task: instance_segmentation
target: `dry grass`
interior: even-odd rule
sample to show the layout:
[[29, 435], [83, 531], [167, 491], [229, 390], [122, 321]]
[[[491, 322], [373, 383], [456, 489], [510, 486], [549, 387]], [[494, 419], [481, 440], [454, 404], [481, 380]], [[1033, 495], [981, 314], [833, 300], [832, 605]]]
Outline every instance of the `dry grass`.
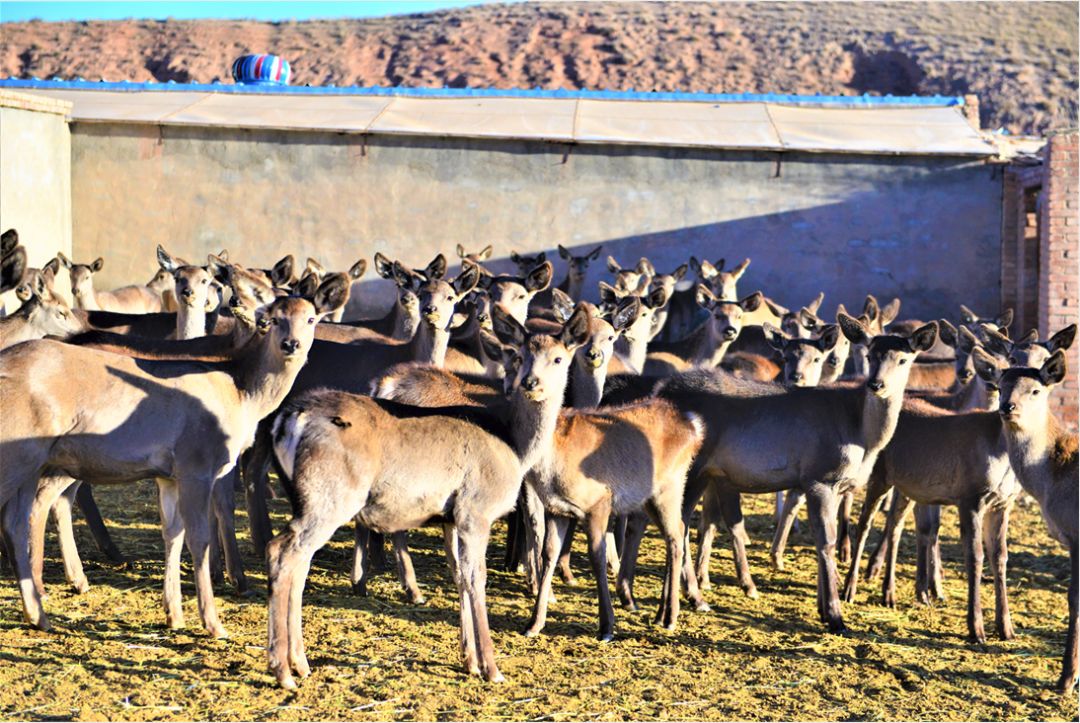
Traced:
[[[80, 522], [78, 532], [93, 589], [80, 597], [67, 591], [57, 558], [47, 561], [47, 602], [56, 632], [35, 632], [20, 624], [16, 588], [7, 580], [0, 590], [0, 718], [37, 720], [324, 719], [508, 719], [557, 720], [748, 719], [1077, 720], [1077, 701], [1052, 694], [1065, 632], [1067, 557], [1048, 537], [1036, 510], [1018, 509], [1011, 532], [1010, 591], [1018, 637], [1012, 642], [965, 643], [964, 588], [955, 515], [947, 511], [943, 525], [948, 601], [930, 609], [914, 605], [911, 536], [903, 548], [898, 610], [879, 607], [877, 585], [865, 585], [858, 604], [845, 606], [850, 635], [826, 635], [815, 616], [813, 555], [806, 532], [794, 536], [787, 573], [767, 569], [768, 499], [760, 496], [748, 502], [752, 562], [763, 597], [747, 601], [734, 585], [728, 548], [715, 553], [711, 613], [684, 612], [677, 633], [666, 633], [649, 624], [659, 591], [660, 546], [655, 536], [646, 542], [638, 590], [644, 610], [635, 614], [617, 610], [618, 640], [606, 646], [595, 642], [595, 599], [590, 577], [583, 571], [577, 589], [559, 585], [547, 632], [537, 640], [521, 636], [530, 610], [521, 576], [492, 569], [489, 580], [490, 613], [499, 663], [509, 682], [498, 687], [464, 676], [458, 664], [456, 599], [434, 530], [413, 535], [419, 578], [430, 600], [424, 607], [403, 604], [391, 573], [378, 576], [367, 599], [352, 597], [347, 586], [351, 533], [345, 529], [316, 558], [305, 598], [305, 634], [314, 673], [294, 696], [275, 688], [265, 666], [266, 605], [263, 567], [252, 555], [246, 559], [257, 593], [248, 601], [223, 593], [218, 603], [232, 638], [213, 642], [196, 629], [168, 632], [160, 606], [161, 550], [153, 485], [99, 490], [98, 497], [120, 547], [136, 561], [126, 570], [103, 565]], [[188, 625], [198, 625], [189, 568], [184, 570]], [[494, 566], [505, 527], [499, 524], [490, 557]], [[982, 590], [992, 631], [992, 587]], [[277, 501], [274, 514], [279, 525], [287, 506]], [[579, 548], [574, 569], [587, 567]]]

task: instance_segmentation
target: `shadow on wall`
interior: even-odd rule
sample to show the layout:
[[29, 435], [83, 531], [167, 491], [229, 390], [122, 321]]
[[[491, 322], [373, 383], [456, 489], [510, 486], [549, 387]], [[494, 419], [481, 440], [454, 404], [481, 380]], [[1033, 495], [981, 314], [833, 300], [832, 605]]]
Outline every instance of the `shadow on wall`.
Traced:
[[[641, 256], [649, 257], [659, 273], [669, 273], [693, 256], [716, 263], [722, 257], [730, 267], [749, 257], [753, 262], [738, 284], [740, 297], [760, 290], [779, 303], [796, 309], [812, 300], [820, 291], [825, 291], [825, 313], [832, 314], [839, 302], [859, 310], [868, 292], [885, 301], [897, 295], [903, 302], [902, 318], [955, 318], [961, 302], [981, 313], [997, 313], [1000, 303], [1000, 207], [987, 208], [982, 194], [957, 195], [914, 193], [902, 207], [896, 203], [906, 192], [893, 186], [856, 194], [843, 201], [809, 208], [565, 246], [575, 255], [583, 255], [600, 244], [603, 248], [599, 260], [590, 265], [586, 286], [586, 300], [598, 301], [597, 283], [612, 280], [605, 261], [610, 254], [624, 267], [633, 267]], [[376, 316], [393, 302], [393, 285], [369, 273], [353, 287], [350, 316]], [[484, 265], [494, 273], [517, 273], [509, 252], [534, 254], [544, 249], [555, 267], [554, 284], [565, 279], [567, 266], [554, 249], [495, 244], [495, 257]], [[460, 268], [451, 244], [445, 251], [454, 275]]]

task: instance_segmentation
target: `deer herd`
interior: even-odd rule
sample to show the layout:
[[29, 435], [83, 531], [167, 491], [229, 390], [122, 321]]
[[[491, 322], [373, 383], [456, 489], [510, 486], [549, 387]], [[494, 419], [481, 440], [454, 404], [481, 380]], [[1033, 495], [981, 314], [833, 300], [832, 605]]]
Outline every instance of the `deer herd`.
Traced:
[[[158, 248], [159, 272], [147, 283], [104, 292], [93, 283], [104, 262], [76, 263], [61, 254], [40, 269], [30, 268], [15, 230], [3, 234], [3, 293], [9, 314], [0, 320], [0, 510], [5, 556], [14, 572], [28, 623], [49, 629], [41, 597], [46, 522], [55, 520], [67, 580], [80, 592], [89, 588], [72, 532], [72, 507], [78, 505], [103, 552], [119, 556], [94, 502], [91, 485], [157, 481], [165, 552], [164, 609], [169, 627], [183, 627], [180, 557], [185, 544], [193, 560], [199, 616], [211, 636], [225, 636], [212, 589], [224, 574], [241, 592], [248, 590], [235, 529], [235, 491], [244, 491], [252, 542], [269, 567], [269, 669], [285, 689], [310, 673], [301, 627], [303, 590], [313, 556], [343, 524], [356, 526], [351, 588], [365, 595], [373, 562], [390, 536], [400, 584], [411, 602], [424, 602], [408, 547], [408, 530], [441, 525], [447, 564], [460, 596], [460, 639], [464, 668], [491, 681], [501, 680], [488, 623], [485, 560], [493, 524], [507, 519], [506, 565], [523, 571], [536, 602], [525, 634], [541, 635], [551, 606], [554, 575], [570, 579], [569, 543], [583, 526], [599, 605], [598, 637], [610, 641], [616, 628], [608, 572], [622, 606], [634, 609], [635, 560], [649, 520], [658, 527], [667, 558], [655, 623], [675, 629], [683, 595], [696, 610], [706, 611], [711, 545], [720, 520], [731, 533], [736, 577], [745, 594], [757, 598], [741, 504], [743, 494], [776, 494], [776, 529], [770, 559], [782, 569], [786, 539], [804, 505], [816, 550], [818, 613], [830, 632], [845, 631], [841, 600], [854, 603], [858, 583], [882, 573], [883, 602], [894, 606], [897, 553], [906, 516], [916, 510], [916, 598], [925, 603], [941, 596], [940, 505], [957, 507], [968, 584], [967, 637], [976, 642], [986, 638], [979, 592], [984, 553], [991, 559], [997, 636], [1013, 638], [1006, 574], [1008, 515], [1022, 491], [1036, 500], [1051, 535], [1069, 551], [1068, 628], [1059, 691], [1074, 689], [1078, 662], [1078, 441], [1050, 413], [1049, 394], [1066, 376], [1065, 351], [1074, 343], [1075, 324], [1045, 339], [1010, 336], [1011, 312], [984, 319], [963, 306], [956, 320], [898, 320], [899, 300], [882, 306], [870, 295], [860, 313], [823, 313], [823, 294], [793, 312], [758, 291], [741, 295], [737, 288], [749, 265], [695, 259], [661, 274], [647, 258], [628, 268], [607, 257], [610, 280], [590, 294], [585, 277], [601, 261], [599, 246], [580, 256], [559, 245], [558, 256], [509, 254], [518, 272], [497, 275], [486, 268], [493, 247], [471, 254], [458, 245], [459, 271], [452, 278], [443, 254], [419, 269], [375, 253], [374, 270], [397, 288], [392, 308], [378, 319], [342, 321], [351, 290], [368, 268], [364, 259], [342, 273], [288, 256], [269, 269], [243, 267], [221, 252], [196, 265]], [[274, 536], [267, 505], [272, 471], [292, 503], [292, 520]], [[888, 502], [886, 531], [866, 570], [859, 572], [874, 516]], [[697, 555], [691, 556], [689, 528], [701, 501]], [[57, 289], [66, 270], [74, 309]], [[858, 517], [850, 523], [855, 491], [866, 494]], [[842, 582], [837, 561], [850, 563]], [[557, 284], [555, 264], [567, 269]]]

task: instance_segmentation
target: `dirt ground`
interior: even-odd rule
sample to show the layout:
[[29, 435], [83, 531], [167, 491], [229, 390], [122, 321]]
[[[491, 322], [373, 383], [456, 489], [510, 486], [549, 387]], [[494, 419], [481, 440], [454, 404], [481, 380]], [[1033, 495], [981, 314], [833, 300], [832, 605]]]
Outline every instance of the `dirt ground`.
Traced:
[[234, 58], [249, 52], [276, 52], [290, 61], [294, 84], [435, 87], [585, 89], [869, 95], [978, 94], [984, 128], [1039, 134], [1077, 124], [1078, 3], [1072, 2], [723, 2], [493, 3], [445, 11], [383, 18], [269, 22], [234, 20], [130, 20], [110, 22], [5, 23], [0, 30], [0, 76], [191, 82], [231, 81], [229, 69]]
[[[351, 531], [345, 529], [316, 557], [304, 600], [305, 637], [314, 673], [294, 695], [275, 688], [265, 663], [266, 606], [264, 566], [251, 554], [245, 557], [255, 594], [244, 600], [221, 588], [218, 608], [232, 638], [213, 642], [199, 630], [189, 566], [185, 563], [186, 631], [168, 632], [160, 605], [163, 564], [153, 484], [99, 490], [97, 496], [118, 544], [133, 561], [126, 569], [103, 563], [80, 520], [77, 531], [92, 589], [77, 596], [66, 587], [51, 533], [46, 573], [53, 633], [34, 632], [22, 624], [16, 589], [6, 576], [0, 592], [0, 718], [40, 720], [325, 719], [359, 720], [418, 719], [565, 720], [744, 719], [1077, 720], [1077, 700], [1053, 694], [1065, 635], [1067, 557], [1047, 535], [1035, 509], [1017, 509], [1011, 530], [1009, 588], [1017, 639], [980, 645], [965, 642], [965, 591], [955, 515], [947, 509], [943, 524], [947, 601], [934, 607], [919, 607], [913, 600], [913, 541], [909, 533], [902, 548], [898, 609], [881, 608], [879, 585], [865, 584], [857, 604], [844, 606], [849, 635], [827, 635], [815, 617], [815, 566], [805, 521], [793, 538], [787, 572], [768, 569], [769, 499], [761, 495], [748, 501], [752, 564], [762, 597], [749, 601], [735, 585], [725, 534], [713, 558], [714, 589], [706, 593], [713, 612], [684, 611], [677, 632], [668, 633], [650, 624], [658, 596], [662, 550], [655, 535], [645, 542], [638, 588], [642, 612], [617, 611], [617, 640], [606, 645], [595, 641], [596, 599], [580, 540], [573, 559], [580, 581], [574, 589], [558, 582], [547, 631], [535, 640], [522, 636], [530, 609], [522, 576], [498, 570], [505, 525], [497, 525], [490, 553], [489, 602], [496, 653], [508, 683], [494, 686], [463, 675], [458, 659], [456, 595], [442, 559], [440, 534], [432, 530], [411, 535], [419, 579], [429, 601], [420, 607], [404, 603], [390, 572], [378, 575], [367, 598], [355, 598], [348, 589]], [[992, 585], [982, 586], [988, 633], [992, 632]], [[276, 523], [286, 520], [287, 504], [274, 502]], [[249, 552], [244, 519], [242, 547]]]

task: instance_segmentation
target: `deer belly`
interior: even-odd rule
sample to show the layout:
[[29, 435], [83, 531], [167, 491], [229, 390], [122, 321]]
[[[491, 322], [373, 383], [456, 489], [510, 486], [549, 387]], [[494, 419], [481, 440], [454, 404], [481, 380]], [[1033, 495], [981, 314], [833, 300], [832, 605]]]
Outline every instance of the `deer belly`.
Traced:
[[437, 480], [395, 475], [391, 480], [378, 480], [371, 488], [358, 515], [364, 525], [379, 532], [388, 533], [422, 527], [432, 518], [451, 517], [453, 512], [453, 501], [460, 486], [460, 480], [441, 479]]

